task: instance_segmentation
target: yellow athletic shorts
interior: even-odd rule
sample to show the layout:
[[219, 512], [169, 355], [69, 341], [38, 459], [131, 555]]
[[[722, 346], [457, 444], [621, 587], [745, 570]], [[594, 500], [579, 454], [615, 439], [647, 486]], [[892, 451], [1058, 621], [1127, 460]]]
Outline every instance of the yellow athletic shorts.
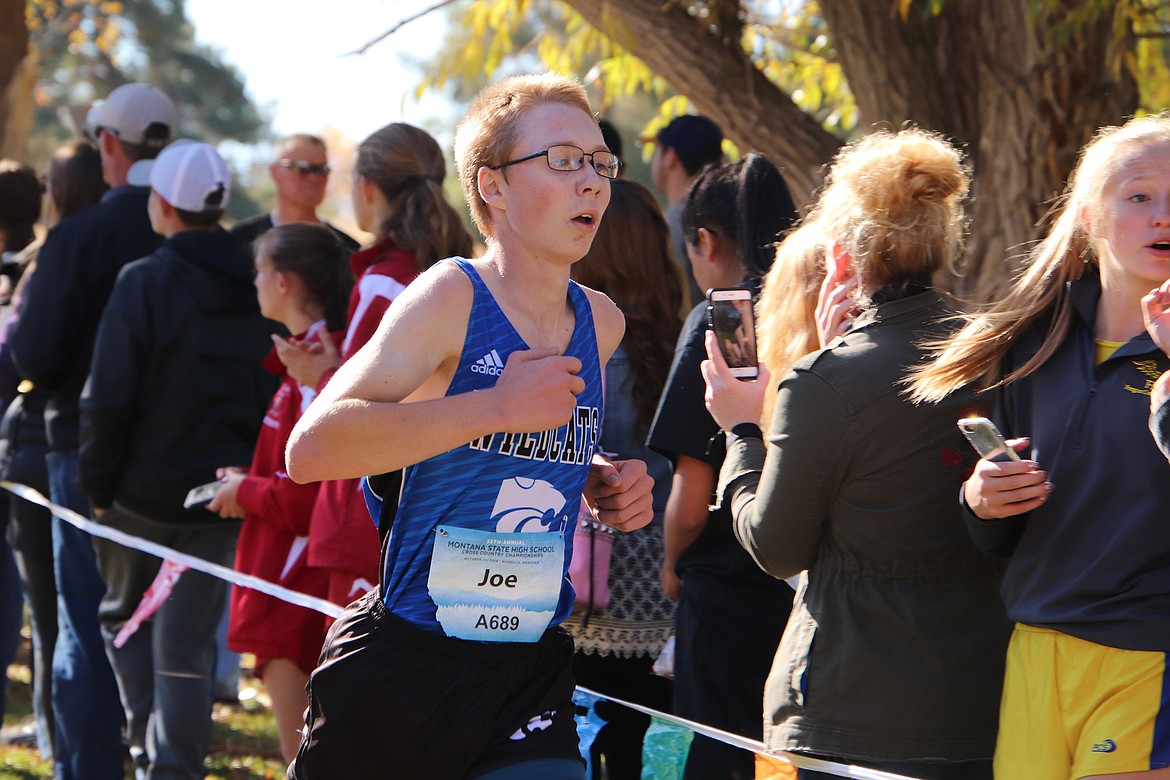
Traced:
[[1143, 771], [1170, 766], [1170, 683], [1166, 653], [1124, 650], [1103, 646], [1051, 630], [1017, 624], [1009, 645], [994, 767], [995, 780], [1073, 780], [1093, 775]]

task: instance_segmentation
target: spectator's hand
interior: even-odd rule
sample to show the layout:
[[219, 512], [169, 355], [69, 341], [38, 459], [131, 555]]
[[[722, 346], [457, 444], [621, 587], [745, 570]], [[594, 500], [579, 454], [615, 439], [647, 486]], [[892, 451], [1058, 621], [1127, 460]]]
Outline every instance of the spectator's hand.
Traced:
[[648, 475], [645, 463], [639, 460], [610, 461], [597, 455], [592, 464], [584, 495], [596, 518], [601, 522], [622, 531], [631, 531], [646, 526], [653, 518], [652, 492], [654, 484], [653, 478]]
[[[964, 485], [964, 497], [969, 507], [979, 518], [987, 520], [1015, 516], [1032, 510], [1044, 503], [1054, 487], [1047, 479], [1047, 473], [1039, 469], [1039, 463], [1029, 460], [999, 462], [982, 459], [977, 463], [972, 475]], [[1030, 439], [1008, 439], [1007, 444], [1018, 452], [1030, 447]]]
[[585, 381], [578, 376], [582, 364], [577, 358], [559, 355], [556, 349], [548, 347], [511, 352], [495, 387], [481, 392], [492, 392], [498, 400], [500, 415], [505, 424], [499, 429], [508, 432], [526, 432], [550, 430], [561, 426], [572, 420], [577, 404], [577, 397], [585, 388]]
[[745, 356], [744, 351], [741, 347], [738, 339], [728, 337], [722, 340], [721, 354], [724, 354], [725, 360], [730, 357], [730, 362], [739, 365], [743, 364]]
[[1145, 327], [1159, 348], [1166, 354], [1170, 356], [1170, 279], [1142, 298], [1142, 310]]
[[673, 567], [664, 562], [659, 572], [659, 582], [664, 594], [673, 601], [677, 602], [681, 593], [681, 579], [673, 572]]
[[[1170, 355], [1170, 281], [1168, 281], [1142, 298], [1143, 316], [1146, 328], [1157, 345], [1165, 354]], [[1151, 409], [1157, 409], [1170, 397], [1170, 372], [1166, 372], [1156, 381], [1151, 393]]]
[[1170, 397], [1170, 372], [1165, 372], [1156, 381], [1151, 392], [1151, 410], [1156, 409], [1164, 404]]
[[275, 334], [272, 337], [279, 358], [290, 375], [301, 385], [316, 389], [322, 376], [328, 371], [340, 367], [342, 360], [340, 354], [330, 337], [326, 335], [320, 340], [305, 340], [285, 339]]
[[847, 331], [858, 314], [858, 310], [851, 294], [858, 284], [858, 277], [854, 275], [843, 281], [839, 281], [829, 272], [822, 283], [815, 312], [819, 341], [822, 348]]
[[218, 513], [223, 518], [241, 518], [245, 517], [245, 511], [239, 504], [237, 500], [238, 488], [247, 474], [240, 469], [233, 467], [217, 470], [217, 476], [223, 483], [212, 500], [207, 505], [208, 510]]
[[713, 332], [708, 331], [704, 339], [709, 360], [701, 362], [701, 370], [707, 385], [705, 396], [706, 407], [723, 430], [728, 431], [738, 424], [746, 422], [758, 424], [761, 420], [763, 403], [770, 376], [766, 366], [760, 363], [758, 377], [753, 380], [743, 381], [732, 375], [726, 361], [717, 346], [717, 341]]

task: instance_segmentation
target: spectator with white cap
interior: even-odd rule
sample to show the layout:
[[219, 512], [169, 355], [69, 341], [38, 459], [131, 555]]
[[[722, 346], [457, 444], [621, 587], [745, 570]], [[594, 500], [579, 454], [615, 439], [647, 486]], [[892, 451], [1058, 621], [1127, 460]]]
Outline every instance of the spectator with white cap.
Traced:
[[[127, 177], [133, 164], [155, 157], [175, 133], [177, 108], [165, 94], [148, 84], [125, 84], [89, 112], [86, 129], [100, 149], [104, 179], [110, 186], [100, 203], [64, 219], [50, 231], [38, 257], [39, 272], [30, 280], [22, 301], [19, 320], [9, 336], [13, 357], [22, 375], [49, 397], [45, 415], [50, 450], [48, 461], [51, 492], [54, 502], [86, 515], [90, 504], [78, 481], [79, 419], [78, 400], [87, 375], [97, 326], [118, 272], [129, 262], [152, 253], [159, 243], [147, 216], [148, 189], [131, 185]], [[99, 575], [89, 535], [54, 517], [53, 549], [58, 592], [58, 635], [53, 664], [53, 706], [58, 780], [123, 780], [122, 717], [117, 688], [105, 651], [98, 621], [98, 606], [105, 589]]]
[[[214, 148], [204, 143], [176, 143], [164, 150], [152, 165], [135, 168], [131, 181], [150, 181], [148, 210], [152, 226], [165, 240], [154, 253], [122, 269], [100, 322], [89, 379], [82, 397], [81, 481], [100, 523], [225, 566], [232, 566], [239, 522], [223, 520], [202, 506], [183, 507], [189, 489], [216, 481], [217, 466], [248, 464], [273, 385], [260, 363], [271, 346], [268, 327], [257, 306], [250, 270], [241, 262], [237, 242], [218, 224], [231, 194], [230, 170]], [[215, 632], [226, 599], [226, 582], [197, 571], [183, 572], [153, 615], [139, 608], [145, 594], [160, 573], [160, 559], [106, 540], [94, 539], [99, 568], [107, 590], [99, 608], [102, 630], [126, 711], [131, 749], [147, 778], [201, 778], [210, 733]], [[159, 597], [164, 577], [159, 576], [153, 595]]]

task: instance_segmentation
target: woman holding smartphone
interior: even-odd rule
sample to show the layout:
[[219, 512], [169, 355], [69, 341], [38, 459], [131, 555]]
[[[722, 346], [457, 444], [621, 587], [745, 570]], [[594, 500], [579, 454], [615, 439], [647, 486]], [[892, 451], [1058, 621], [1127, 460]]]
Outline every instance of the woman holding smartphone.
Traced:
[[[921, 340], [946, 336], [943, 319], [954, 312], [946, 298], [931, 287], [932, 275], [947, 268], [959, 255], [968, 176], [958, 151], [939, 136], [914, 129], [871, 134], [840, 152], [809, 222], [817, 225], [824, 239], [826, 272], [817, 319], [826, 347], [797, 361], [780, 382], [766, 440], [758, 425], [770, 377], [764, 365], [756, 382], [733, 379], [710, 336], [704, 371], [711, 413], [729, 435], [719, 488], [733, 515], [736, 535], [760, 567], [779, 578], [802, 574], [792, 614], [775, 657], [765, 693], [765, 738], [769, 746], [932, 780], [990, 780], [1003, 656], [1009, 630], [998, 596], [998, 567], [971, 544], [955, 498], [973, 456], [954, 423], [970, 411], [972, 394], [956, 393], [931, 406], [913, 406], [903, 394], [903, 372], [922, 359]], [[822, 778], [822, 773], [800, 770], [800, 778]]]
[[[702, 302], [689, 314], [678, 340], [670, 372], [648, 439], [649, 446], [674, 461], [674, 473], [664, 517], [664, 559], [660, 580], [667, 595], [677, 600], [674, 714], [755, 739], [761, 738], [760, 704], [764, 679], [791, 604], [792, 589], [760, 571], [735, 541], [727, 510], [708, 511], [724, 449], [718, 426], [703, 407], [703, 383], [699, 369], [704, 353], [703, 340], [707, 325], [707, 302]], [[708, 169], [694, 181], [684, 204], [683, 227], [693, 272], [701, 290], [740, 286], [754, 291], [773, 261], [775, 243], [797, 216], [781, 172], [764, 156], [751, 153], [738, 163]], [[738, 780], [755, 776], [752, 754], [697, 735], [691, 745], [683, 777], [705, 780]]]
[[1014, 445], [1025, 457], [1016, 463], [981, 460], [963, 490], [968, 526], [979, 547], [1010, 559], [1001, 587], [1008, 614], [1016, 623], [1009, 649], [995, 765], [996, 780], [1099, 777], [1170, 778], [1170, 703], [1167, 660], [1170, 649], [1170, 468], [1151, 435], [1151, 393], [1154, 401], [1153, 427], [1164, 443], [1166, 372], [1170, 368], [1166, 284], [1170, 274], [1170, 117], [1159, 114], [1101, 130], [1085, 148], [1047, 237], [1031, 250], [1022, 274], [1001, 300], [968, 318], [962, 330], [938, 347], [937, 360], [916, 374], [915, 396], [930, 401], [978, 379], [990, 384], [996, 422]]

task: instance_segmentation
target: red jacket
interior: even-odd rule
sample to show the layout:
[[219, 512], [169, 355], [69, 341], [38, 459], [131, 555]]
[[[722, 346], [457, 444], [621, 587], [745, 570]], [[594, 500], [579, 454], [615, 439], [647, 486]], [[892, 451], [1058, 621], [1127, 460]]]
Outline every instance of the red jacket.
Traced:
[[[321, 483], [296, 484], [285, 473], [284, 452], [291, 430], [316, 392], [300, 385], [286, 373], [274, 349], [264, 361], [265, 368], [284, 377], [263, 419], [249, 474], [240, 484], [236, 499], [246, 512], [237, 547], [235, 569], [299, 591], [324, 598], [327, 581], [325, 572], [309, 568], [304, 552], [312, 509]], [[302, 624], [308, 622], [323, 632], [323, 616], [251, 589], [236, 587], [232, 589], [229, 645], [237, 651], [254, 653], [260, 657], [296, 657], [296, 644], [302, 640]], [[339, 345], [345, 334], [336, 331], [329, 336]], [[311, 328], [307, 338], [320, 338]]]
[[[312, 566], [344, 570], [373, 582], [378, 582], [379, 542], [376, 526], [368, 512], [361, 492], [359, 479], [326, 481], [323, 485], [313, 508], [309, 546], [309, 561]], [[342, 348], [342, 360], [347, 360], [372, 338], [385, 312], [393, 301], [419, 273], [414, 252], [395, 248], [392, 242], [388, 240], [352, 255], [350, 260], [357, 282], [351, 295], [348, 330]], [[330, 377], [324, 376], [321, 385]]]

